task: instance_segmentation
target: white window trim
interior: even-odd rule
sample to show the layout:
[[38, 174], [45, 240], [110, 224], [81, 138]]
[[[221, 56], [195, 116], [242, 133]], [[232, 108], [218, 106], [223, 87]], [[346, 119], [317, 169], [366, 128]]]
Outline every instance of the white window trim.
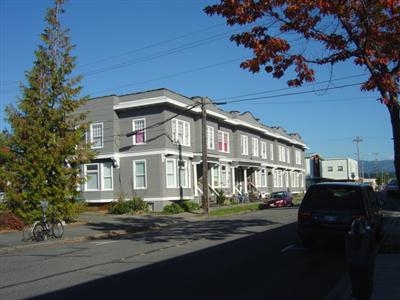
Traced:
[[[147, 164], [146, 160], [133, 160], [133, 185], [135, 190], [140, 190], [147, 189]], [[144, 162], [144, 174], [145, 186], [141, 187], [138, 187], [136, 184], [136, 163], [138, 163], [139, 162]]]
[[[182, 182], [181, 182], [178, 184], [180, 188], [190, 188], [191, 186], [191, 179], [190, 181], [191, 175], [190, 168], [190, 164], [188, 161], [184, 160], [182, 160], [183, 165], [184, 163], [184, 167], [185, 173], [184, 171], [185, 181], [186, 185], [182, 185]], [[182, 166], [179, 165], [179, 162], [178, 164], [178, 172], [180, 173]]]
[[259, 155], [259, 141], [258, 139], [253, 137], [252, 140], [252, 154], [254, 157], [258, 157]]
[[285, 147], [281, 145], [279, 145], [278, 148], [278, 160], [281, 162], [286, 162], [286, 154]]
[[[176, 159], [166, 159], [166, 187], [169, 188], [176, 188], [177, 186], [177, 174]], [[173, 174], [168, 174], [167, 162], [172, 162], [173, 164]], [[173, 175], [173, 184], [171, 185], [168, 184], [168, 175]]]
[[267, 159], [267, 146], [266, 142], [262, 141], [261, 142], [261, 158], [266, 159]]
[[[219, 151], [220, 152], [226, 153], [230, 153], [230, 145], [229, 136], [229, 132], [218, 130], [218, 146], [219, 148], [219, 137], [221, 133], [222, 150], [218, 148]], [[226, 138], [227, 149], [225, 152], [224, 148], [225, 140]]]
[[248, 136], [244, 135], [241, 135], [241, 154], [244, 155], [248, 155]]
[[213, 150], [215, 149], [215, 142], [214, 131], [214, 127], [211, 126], [207, 126], [207, 145], [208, 149]]
[[[97, 163], [89, 163], [84, 165], [84, 175], [86, 179], [85, 181], [84, 190], [87, 191], [97, 191], [101, 190], [100, 183], [100, 171], [99, 164]], [[88, 183], [89, 179], [88, 177], [92, 175], [88, 175], [87, 166], [92, 166], [95, 165], [97, 166], [97, 182], [98, 186], [96, 189], [88, 188]]]
[[301, 152], [298, 150], [296, 150], [295, 153], [295, 161], [297, 165], [301, 165]]
[[[90, 147], [93, 149], [98, 149], [103, 148], [104, 144], [104, 126], [102, 122], [100, 122], [96, 123], [90, 124], [90, 141], [92, 146]], [[100, 125], [101, 125], [101, 145], [97, 146], [94, 146], [93, 143], [94, 142], [93, 135], [93, 127]]]
[[132, 144], [135, 145], [142, 145], [146, 144], [147, 140], [146, 131], [146, 119], [144, 118], [139, 118], [137, 119], [133, 119], [132, 122], [132, 131], [136, 131], [139, 130], [135, 127], [136, 121], [143, 121], [143, 127], [144, 137], [144, 141], [141, 143], [137, 143], [136, 140], [136, 134], [132, 136]]
[[[230, 173], [230, 169], [228, 165], [221, 165], [220, 168], [220, 175], [221, 187], [224, 188], [228, 188], [229, 186]], [[223, 180], [223, 178], [222, 174], [225, 173], [225, 180]], [[225, 172], [222, 171], [223, 167], [225, 168]]]
[[270, 156], [270, 158], [273, 162], [274, 160], [274, 144], [269, 144]]
[[88, 176], [87, 166], [92, 165], [96, 165], [97, 167], [97, 178], [98, 188], [96, 189], [90, 189], [87, 184], [88, 180], [85, 181], [84, 187], [84, 191], [112, 191], [114, 187], [113, 184], [114, 177], [112, 164], [110, 162], [111, 166], [110, 170], [111, 172], [111, 188], [104, 188], [105, 184], [103, 183], [105, 182], [104, 177], [105, 179], [104, 172], [104, 163], [89, 163], [84, 165], [84, 175], [86, 179]]
[[104, 168], [104, 163], [101, 163], [101, 172], [100, 176], [101, 182], [101, 190], [108, 191], [112, 191], [113, 189], [113, 167], [111, 161], [109, 164], [111, 165], [110, 172], [111, 172], [110, 177], [111, 175], [111, 188], [107, 188], [103, 187], [105, 186], [104, 181], [105, 183]]
[[175, 144], [179, 144], [179, 135], [178, 131], [179, 125], [181, 123], [183, 132], [182, 133], [182, 140], [181, 145], [190, 147], [191, 145], [190, 127], [190, 123], [189, 122], [178, 119], [173, 119], [172, 122], [172, 131], [173, 139]]
[[[221, 186], [220, 166], [214, 166], [211, 168], [212, 180], [212, 187], [215, 188], [220, 188]], [[215, 176], [217, 179], [216, 186], [215, 184]]]

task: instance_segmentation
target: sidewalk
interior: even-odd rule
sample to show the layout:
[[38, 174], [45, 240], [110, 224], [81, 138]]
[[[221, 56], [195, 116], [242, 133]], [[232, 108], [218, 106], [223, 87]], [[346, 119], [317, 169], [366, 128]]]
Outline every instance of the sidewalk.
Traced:
[[[181, 222], [187, 222], [201, 219], [201, 216], [190, 213], [183, 213], [176, 215], [167, 216], [147, 215], [111, 215], [104, 212], [86, 212], [78, 216], [78, 221], [74, 223], [65, 225], [63, 237], [61, 239], [51, 238], [39, 244], [48, 243], [65, 243], [83, 240], [97, 239], [131, 234], [153, 230]], [[27, 230], [23, 231], [13, 231], [0, 233], [0, 254], [7, 253], [19, 249], [34, 247], [40, 243], [32, 240], [32, 234]]]
[[[386, 222], [383, 229], [384, 235], [380, 248], [375, 260], [374, 282], [373, 293], [370, 300], [385, 300], [400, 299], [400, 287], [399, 283], [400, 279], [400, 212], [396, 211], [389, 212], [385, 212], [385, 216]], [[352, 297], [351, 282], [347, 273], [325, 299], [326, 300], [356, 300], [356, 298]]]

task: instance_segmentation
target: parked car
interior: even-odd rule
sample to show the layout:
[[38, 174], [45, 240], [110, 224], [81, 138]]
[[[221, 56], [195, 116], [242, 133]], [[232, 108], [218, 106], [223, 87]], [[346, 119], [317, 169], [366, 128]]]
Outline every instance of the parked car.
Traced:
[[344, 238], [346, 234], [350, 229], [351, 223], [357, 218], [364, 217], [370, 227], [375, 238], [380, 238], [382, 223], [382, 217], [378, 200], [371, 186], [357, 183], [331, 182], [315, 184], [309, 187], [298, 210], [298, 234], [305, 248], [310, 248], [314, 246], [315, 241], [329, 237], [337, 237]]
[[273, 207], [293, 206], [293, 197], [291, 193], [287, 191], [277, 191], [279, 192], [275, 192], [271, 193], [269, 198], [259, 205], [259, 208], [262, 209]]
[[398, 181], [395, 179], [393, 179], [389, 181], [386, 187], [386, 194], [389, 196], [396, 193], [399, 193], [399, 188]]

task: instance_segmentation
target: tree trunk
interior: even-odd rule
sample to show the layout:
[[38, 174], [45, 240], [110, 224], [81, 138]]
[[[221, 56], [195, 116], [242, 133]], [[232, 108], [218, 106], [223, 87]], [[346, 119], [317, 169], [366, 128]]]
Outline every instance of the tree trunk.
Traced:
[[390, 114], [392, 127], [393, 134], [394, 152], [394, 164], [396, 177], [399, 183], [400, 183], [400, 106], [392, 105], [387, 105]]

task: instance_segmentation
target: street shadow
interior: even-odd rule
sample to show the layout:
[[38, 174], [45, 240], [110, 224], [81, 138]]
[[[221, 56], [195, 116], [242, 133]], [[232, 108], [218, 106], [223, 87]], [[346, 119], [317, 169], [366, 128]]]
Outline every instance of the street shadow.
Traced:
[[[148, 243], [152, 243], [167, 242], [171, 240], [178, 240], [193, 241], [201, 239], [214, 240], [223, 240], [232, 235], [237, 234], [245, 234], [254, 233], [257, 227], [263, 227], [273, 225], [277, 223], [267, 219], [253, 219], [249, 220], [241, 219], [223, 219], [219, 218], [214, 220], [188, 220], [182, 217], [158, 216], [149, 216], [145, 218], [125, 218], [122, 222], [120, 219], [108, 222], [93, 222], [87, 225], [93, 230], [101, 232], [109, 232], [109, 238], [116, 239], [127, 239], [142, 240]], [[114, 234], [112, 233], [120, 232], [121, 230], [125, 233]]]
[[[310, 252], [298, 247], [292, 247], [282, 252], [282, 246], [297, 240], [296, 224], [292, 223], [272, 229], [260, 232], [214, 246], [136, 268], [141, 265], [139, 261], [124, 262], [131, 264], [133, 269], [32, 298], [31, 299], [172, 299], [231, 299], [324, 299], [332, 287], [332, 282], [336, 283], [343, 275], [344, 269], [344, 259], [342, 254], [334, 251], [328, 252], [320, 251]], [[252, 224], [259, 225], [262, 220], [258, 220], [254, 223], [216, 222], [207, 223], [211, 232], [206, 236], [213, 238], [219, 238], [224, 235], [220, 232], [222, 227], [229, 232], [243, 232], [237, 227], [241, 223], [247, 226]], [[196, 229], [189, 226], [182, 231], [206, 234], [204, 229]], [[136, 257], [137, 260], [150, 261], [148, 257]], [[157, 258], [157, 254], [152, 253], [152, 259]], [[227, 229], [231, 225], [235, 229]], [[151, 241], [153, 237], [146, 237]]]

